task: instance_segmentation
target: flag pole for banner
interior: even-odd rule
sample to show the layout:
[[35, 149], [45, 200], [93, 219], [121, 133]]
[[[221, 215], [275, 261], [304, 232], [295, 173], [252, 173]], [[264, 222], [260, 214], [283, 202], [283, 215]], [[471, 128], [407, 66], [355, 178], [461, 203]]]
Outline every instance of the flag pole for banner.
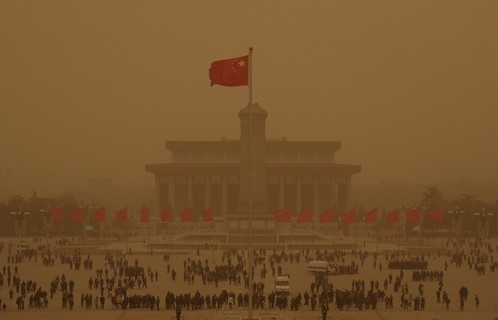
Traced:
[[91, 207], [85, 206], [84, 205], [85, 211], [85, 216], [82, 222], [83, 226], [83, 238], [86, 243], [87, 237], [87, 232], [86, 228], [87, 222], [87, 213], [90, 208]]
[[337, 222], [333, 221], [332, 221], [333, 237], [333, 247], [335, 246], [337, 229]]
[[216, 245], [215, 236], [215, 225], [214, 218], [213, 216], [212, 225], [212, 233], [213, 247], [212, 252], [214, 258], [215, 249]]
[[147, 233], [148, 241], [147, 248], [149, 252], [150, 253], [151, 253], [150, 244], [150, 219], [151, 218], [147, 217]]
[[[191, 214], [190, 225], [190, 230], [191, 236], [194, 232], [193, 217], [193, 214]], [[191, 237], [191, 245], [192, 251], [191, 249], [192, 256], [194, 252], [194, 245], [193, 243], [194, 237]]]
[[378, 255], [379, 247], [379, 226], [377, 220], [375, 222], [376, 239], [376, 252]]
[[443, 249], [444, 245], [444, 239], [441, 232], [442, 230], [442, 221], [443, 217], [442, 215], [441, 219], [440, 223], [441, 222], [440, 226], [439, 231], [438, 233], [441, 239], [441, 249]]
[[421, 211], [420, 213], [419, 228], [418, 232], [419, 230], [419, 254], [421, 254], [422, 250], [421, 251], [422, 242], [421, 233], [422, 225], [423, 211], [421, 210], [423, 210], [421, 207], [420, 211]]
[[355, 218], [354, 226], [355, 240], [355, 248], [357, 248], [357, 223]]
[[172, 234], [171, 227], [172, 221], [168, 221], [167, 223], [168, 223], [169, 242], [169, 255], [171, 255], [172, 249]]
[[292, 254], [293, 250], [292, 252], [293, 244], [293, 219], [292, 214], [290, 218], [290, 222], [291, 226], [290, 224], [291, 230], [290, 228], [291, 234], [291, 246], [290, 251]]
[[[357, 248], [358, 246], [358, 226], [356, 224], [357, 220], [356, 222], [356, 218], [355, 216], [354, 223], [354, 247]], [[356, 211], [355, 212], [356, 214]]]
[[377, 226], [376, 233], [376, 252], [378, 255], [379, 247], [379, 231]]
[[[252, 217], [252, 208], [252, 187], [253, 185], [252, 180], [253, 176], [252, 159], [252, 111], [253, 110], [249, 109], [249, 241], [248, 264], [249, 273], [248, 278], [249, 283], [248, 286], [248, 318], [252, 320], [253, 306], [253, 270], [252, 243]], [[249, 91], [249, 108], [252, 104], [252, 57], [253, 49], [251, 46], [249, 49], [248, 83]]]
[[102, 220], [100, 223], [101, 231], [103, 228], [103, 232], [105, 251], [106, 256], [107, 254], [107, 232], [105, 226], [104, 227]]
[[[397, 233], [399, 233], [397, 239], [398, 237], [397, 246], [398, 248], [397, 249], [399, 255], [400, 247], [400, 241], [402, 233], [402, 232], [400, 229], [399, 231], [400, 227], [401, 223], [400, 224], [399, 218], [398, 216], [398, 227], [399, 232]], [[405, 229], [405, 221], [403, 224], [403, 230]], [[406, 218], [405, 219], [406, 221]]]

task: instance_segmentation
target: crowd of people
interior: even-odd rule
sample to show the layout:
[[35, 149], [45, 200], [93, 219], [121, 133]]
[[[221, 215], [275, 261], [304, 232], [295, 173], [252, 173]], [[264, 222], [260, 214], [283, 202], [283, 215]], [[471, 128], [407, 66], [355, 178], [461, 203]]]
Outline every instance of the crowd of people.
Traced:
[[[18, 310], [23, 310], [27, 299], [29, 308], [47, 308], [59, 305], [61, 309], [74, 310], [75, 288], [80, 288], [80, 309], [99, 310], [107, 308], [120, 309], [148, 309], [153, 311], [166, 310], [219, 310], [225, 308], [246, 308], [249, 303], [249, 278], [247, 253], [239, 250], [224, 250], [217, 259], [201, 258], [199, 252], [188, 254], [182, 262], [173, 264], [168, 254], [163, 256], [162, 265], [153, 270], [150, 266], [142, 265], [142, 256], [131, 256], [119, 251], [106, 253], [102, 263], [94, 267], [95, 258], [89, 254], [83, 256], [78, 248], [72, 254], [50, 252], [16, 252], [14, 246], [9, 243], [6, 264], [0, 270], [0, 310], [7, 310], [7, 301], [14, 300]], [[436, 301], [449, 309], [451, 300], [444, 284], [445, 271], [427, 270], [429, 256], [424, 254], [405, 257], [404, 253], [384, 254], [389, 270], [399, 270], [398, 274], [382, 273], [381, 255], [363, 250], [351, 250], [350, 256], [346, 250], [318, 250], [307, 249], [296, 251], [256, 250], [253, 255], [253, 266], [252, 301], [254, 309], [309, 310], [375, 310], [379, 308], [424, 311], [428, 301], [423, 282], [437, 282]], [[279, 292], [267, 283], [266, 274], [288, 274], [292, 280], [294, 274], [288, 271], [309, 260], [325, 260], [339, 267], [339, 275], [331, 276], [318, 274], [313, 277], [308, 290], [284, 292]], [[494, 249], [489, 244], [466, 240], [451, 243], [455, 250], [448, 257], [450, 264], [459, 269], [467, 262], [470, 269], [478, 270], [488, 264], [490, 270], [497, 268], [493, 258]], [[20, 256], [19, 261], [28, 261], [39, 254], [42, 258], [40, 265], [50, 267], [56, 266], [62, 272], [51, 281], [48, 293], [32, 279], [22, 279], [19, 270], [26, 267], [26, 263], [16, 263], [16, 255]], [[386, 275], [382, 281], [377, 275], [367, 281], [365, 277], [352, 280], [350, 288], [344, 287], [339, 280], [342, 274], [361, 276], [362, 272], [373, 268], [362, 267], [367, 259], [371, 259], [374, 269], [378, 269], [380, 275]], [[90, 273], [86, 287], [69, 278], [65, 275], [77, 275], [73, 272], [85, 272]], [[460, 305], [458, 310], [463, 310], [470, 293], [463, 285], [458, 294]], [[196, 288], [187, 292], [175, 290], [175, 281], [183, 281], [184, 287]], [[162, 294], [157, 294], [157, 283], [169, 283], [169, 289]], [[479, 294], [473, 293], [476, 309], [480, 304]], [[405, 270], [411, 270], [411, 280], [405, 279]], [[184, 277], [180, 280], [176, 279], [176, 268]], [[59, 298], [60, 304], [51, 302]], [[397, 295], [400, 304], [394, 302]], [[254, 274], [259, 274], [259, 279], [254, 278]], [[8, 296], [1, 295], [8, 290]], [[38, 264], [34, 258], [31, 263]], [[222, 289], [217, 289], [222, 282]]]

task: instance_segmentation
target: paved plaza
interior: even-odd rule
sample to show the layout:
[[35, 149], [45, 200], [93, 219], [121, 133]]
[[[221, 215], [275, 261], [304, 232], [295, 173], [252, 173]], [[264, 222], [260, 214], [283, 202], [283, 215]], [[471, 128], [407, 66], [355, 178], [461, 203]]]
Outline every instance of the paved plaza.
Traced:
[[[245, 293], [244, 285], [230, 285], [225, 281], [220, 282], [217, 289], [213, 283], [204, 285], [200, 279], [195, 279], [194, 284], [189, 284], [183, 277], [183, 263], [189, 258], [203, 261], [208, 260], [210, 266], [221, 265], [221, 251], [200, 249], [198, 255], [196, 250], [169, 251], [148, 253], [142, 238], [137, 238], [127, 244], [131, 251], [126, 257], [132, 263], [137, 259], [140, 266], [158, 273], [158, 281], [150, 281], [147, 288], [129, 290], [128, 294], [151, 294], [160, 298], [160, 311], [140, 309], [115, 310], [108, 299], [103, 310], [87, 310], [79, 305], [81, 293], [90, 293], [94, 296], [99, 296], [99, 290], [88, 288], [88, 278], [95, 277], [97, 268], [105, 268], [104, 254], [95, 252], [95, 246], [87, 246], [83, 243], [75, 240], [64, 247], [57, 247], [54, 238], [50, 240], [51, 248], [55, 251], [71, 253], [76, 248], [81, 249], [84, 260], [88, 254], [93, 262], [93, 270], [71, 270], [69, 264], [61, 264], [60, 259], [55, 259], [55, 266], [43, 266], [40, 253], [35, 263], [34, 258], [20, 263], [8, 263], [8, 242], [19, 243], [17, 238], [4, 238], [0, 240], [5, 246], [0, 256], [0, 267], [11, 265], [12, 270], [17, 266], [21, 281], [34, 280], [44, 290], [49, 291], [51, 281], [64, 274], [67, 279], [75, 281], [74, 292], [75, 307], [72, 311], [62, 308], [60, 291], [56, 292], [47, 309], [38, 309], [28, 308], [27, 302], [24, 310], [17, 310], [16, 299], [20, 294], [14, 291], [13, 299], [9, 299], [9, 289], [6, 278], [0, 290], [0, 299], [6, 303], [7, 310], [0, 313], [0, 319], [68, 319], [117, 319], [122, 320], [131, 319], [175, 319], [175, 310], [165, 310], [164, 304], [166, 292], [171, 291], [176, 294], [199, 291], [203, 295], [219, 294], [222, 290]], [[441, 257], [437, 253], [437, 247], [446, 242], [439, 239], [435, 239], [429, 242], [424, 242], [424, 247], [434, 253], [428, 259], [428, 270], [444, 270], [446, 262], [448, 267], [444, 274], [444, 289], [451, 299], [450, 310], [445, 310], [442, 304], [436, 302], [437, 281], [423, 282], [426, 305], [425, 311], [403, 310], [400, 305], [400, 292], [394, 292], [391, 284], [385, 292], [392, 295], [394, 299], [394, 309], [386, 309], [383, 301], [378, 301], [377, 310], [360, 310], [355, 309], [339, 311], [333, 302], [328, 314], [328, 319], [379, 319], [383, 320], [400, 319], [420, 320], [425, 319], [452, 319], [493, 320], [498, 318], [498, 271], [490, 272], [487, 262], [485, 275], [479, 275], [464, 262], [461, 268], [451, 262], [446, 250], [441, 250]], [[398, 248], [397, 243], [380, 243], [378, 247], [379, 251], [378, 262], [383, 264], [383, 271], [373, 265], [373, 254], [377, 249], [377, 243], [362, 238], [359, 249], [368, 251], [368, 255], [363, 264], [347, 250], [345, 258], [347, 264], [354, 260], [359, 266], [359, 273], [352, 275], [336, 275], [329, 278], [335, 289], [350, 289], [353, 280], [378, 281], [382, 284], [390, 273], [395, 277], [400, 271], [388, 269], [383, 252], [389, 251], [396, 252]], [[315, 276], [308, 274], [303, 251], [299, 251], [301, 258], [299, 262], [281, 262], [282, 272], [290, 274], [291, 290], [290, 297], [309, 291]], [[322, 319], [320, 310], [312, 311], [309, 306], [301, 306], [299, 311], [267, 309], [253, 311], [253, 318], [272, 319]], [[246, 309], [232, 308], [225, 306], [221, 309], [182, 310], [183, 319], [228, 319], [232, 315], [248, 318]], [[254, 282], [264, 282], [266, 295], [273, 290], [274, 282], [270, 269], [263, 280], [260, 275], [261, 265], [256, 265]], [[458, 293], [462, 284], [468, 288], [470, 298], [466, 301], [464, 311], [459, 311]], [[411, 280], [411, 271], [404, 270], [410, 293], [417, 294], [419, 283]], [[110, 252], [124, 251], [126, 246], [123, 242], [111, 241], [105, 245]], [[167, 271], [167, 264], [178, 273], [175, 282]], [[477, 310], [474, 299], [475, 294], [479, 294], [480, 304]], [[400, 244], [400, 250], [405, 250], [414, 242]], [[491, 240], [494, 256], [498, 241]], [[164, 253], [171, 255], [169, 261], [165, 262], [163, 258]], [[32, 247], [36, 247], [32, 239], [26, 239]], [[469, 249], [466, 244], [462, 248], [468, 253]], [[47, 240], [42, 238], [40, 243], [45, 244]], [[267, 250], [266, 255], [273, 253]]]

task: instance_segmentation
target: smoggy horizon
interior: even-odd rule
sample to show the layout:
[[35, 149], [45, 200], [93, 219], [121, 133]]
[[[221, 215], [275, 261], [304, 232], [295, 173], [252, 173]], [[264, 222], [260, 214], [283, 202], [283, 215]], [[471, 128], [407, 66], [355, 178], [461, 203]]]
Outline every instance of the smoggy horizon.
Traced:
[[0, 3], [0, 112], [0, 145], [3, 151], [0, 160], [0, 200], [12, 194], [57, 194], [86, 187], [87, 178], [110, 177], [117, 187], [153, 187], [153, 176], [145, 171], [145, 165], [171, 161], [164, 144], [165, 140], [203, 140], [238, 139], [240, 134], [238, 112], [248, 104], [248, 87], [210, 87], [208, 72], [211, 62], [246, 55], [253, 46], [253, 100], [268, 112], [266, 139], [286, 139], [292, 141], [341, 141], [342, 147], [336, 154], [336, 163], [362, 165], [362, 172], [353, 176], [353, 185], [373, 185], [385, 182], [432, 183], [463, 180], [498, 181], [498, 153], [494, 139], [498, 134], [498, 59], [498, 3], [490, 1], [451, 1], [425, 2], [416, 1], [352, 2], [315, 1], [308, 3], [281, 1], [244, 4], [231, 1], [202, 2], [198, 1], [98, 2], [100, 1], [31, 3], [4, 1]]

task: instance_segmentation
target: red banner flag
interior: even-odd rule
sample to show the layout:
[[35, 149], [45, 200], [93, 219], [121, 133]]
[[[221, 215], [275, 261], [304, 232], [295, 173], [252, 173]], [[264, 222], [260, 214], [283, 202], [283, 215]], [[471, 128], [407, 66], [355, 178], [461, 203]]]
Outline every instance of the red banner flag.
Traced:
[[297, 215], [297, 223], [299, 223], [312, 222], [313, 218], [313, 213], [311, 208], [307, 208]]
[[106, 220], [106, 209], [104, 208], [98, 208], [94, 213], [94, 219], [98, 222], [102, 222]]
[[442, 222], [443, 220], [443, 210], [441, 209], [435, 209], [437, 210], [430, 211], [428, 214], [429, 217], [432, 222]]
[[248, 85], [249, 61], [249, 56], [247, 55], [241, 57], [223, 60], [216, 61], [212, 62], [211, 67], [209, 70], [209, 77], [211, 81], [211, 86], [215, 85], [215, 84], [223, 86], [244, 86]]
[[214, 213], [212, 209], [210, 208], [206, 209], [205, 209], [202, 214], [202, 218], [204, 222], [212, 222], [214, 219]]
[[278, 223], [283, 222], [290, 222], [291, 220], [291, 212], [290, 208], [286, 208], [284, 209], [278, 210], [274, 212], [274, 216], [273, 221]]
[[341, 219], [341, 224], [350, 224], [356, 222], [356, 212], [354, 209], [343, 213], [342, 212]]
[[149, 222], [149, 209], [147, 208], [142, 208], [140, 216], [140, 222]]
[[117, 212], [117, 221], [120, 222], [126, 222], [128, 217], [128, 213], [126, 208], [123, 208]]
[[399, 210], [398, 208], [390, 212], [386, 217], [386, 222], [389, 226], [390, 225], [399, 221]]
[[413, 208], [415, 209], [410, 209], [406, 214], [406, 219], [407, 223], [412, 224], [416, 223], [420, 221], [420, 209], [418, 208]]
[[377, 208], [375, 208], [370, 211], [364, 214], [363, 218], [364, 222], [368, 224], [373, 223], [377, 221]]
[[168, 208], [165, 208], [161, 214], [161, 221], [164, 222], [170, 222], [172, 217], [171, 210]]
[[62, 221], [62, 208], [50, 208], [50, 221], [54, 222], [58, 222]]
[[319, 219], [319, 220], [321, 224], [329, 222], [333, 222], [334, 220], [334, 212], [333, 208], [330, 209], [325, 211], [320, 214]]
[[180, 214], [180, 218], [181, 222], [185, 223], [186, 222], [191, 222], [192, 220], [192, 208], [187, 208], [183, 210], [182, 210]]
[[72, 221], [75, 222], [81, 222], [84, 220], [85, 214], [85, 209], [83, 208], [75, 208], [72, 215]]

